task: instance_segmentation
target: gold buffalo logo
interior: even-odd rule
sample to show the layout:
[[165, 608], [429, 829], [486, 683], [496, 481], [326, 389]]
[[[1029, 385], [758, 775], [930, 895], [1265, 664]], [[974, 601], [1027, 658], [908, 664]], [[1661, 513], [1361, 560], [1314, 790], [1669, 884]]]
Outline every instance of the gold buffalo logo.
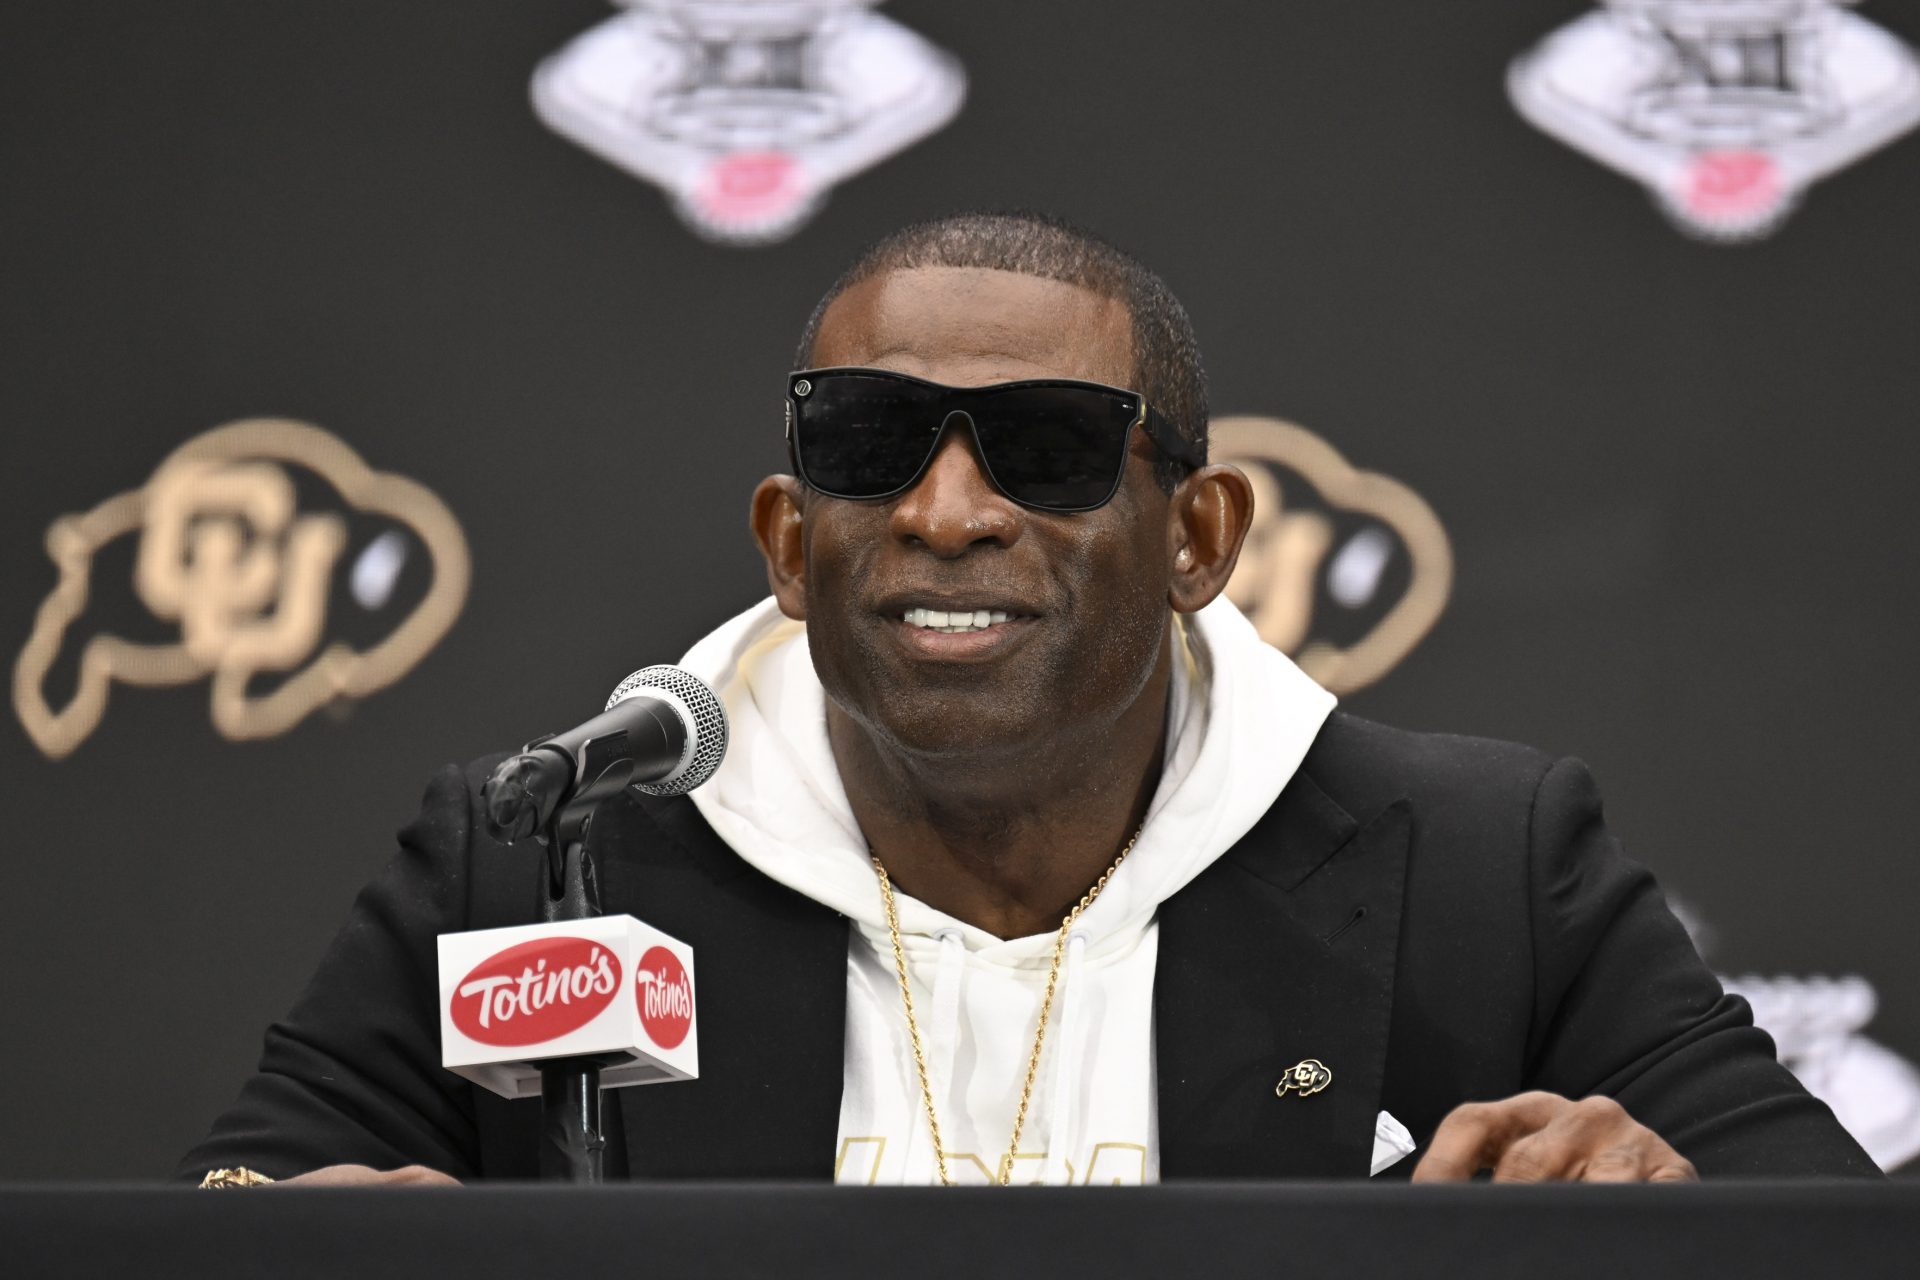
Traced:
[[[282, 419], [251, 419], [218, 427], [189, 440], [165, 459], [144, 487], [114, 496], [84, 514], [61, 517], [48, 529], [45, 546], [60, 575], [14, 668], [14, 704], [27, 733], [45, 754], [56, 759], [71, 753], [101, 722], [113, 681], [146, 687], [174, 686], [211, 676], [211, 718], [219, 732], [237, 741], [277, 735], [333, 700], [363, 697], [399, 679], [448, 631], [464, 603], [470, 572], [466, 544], [456, 520], [436, 496], [408, 478], [373, 471], [343, 442], [314, 426]], [[158, 644], [96, 633], [80, 648], [72, 696], [58, 709], [47, 698], [47, 680], [70, 628], [88, 606], [97, 554], [124, 534], [137, 534], [131, 573], [137, 599], [166, 630]], [[410, 533], [427, 552], [431, 578], [400, 625], [363, 648], [339, 639], [325, 643], [338, 562], [353, 543], [349, 514], [392, 526], [361, 549], [349, 576], [352, 593], [369, 612], [384, 608], [408, 557]], [[326, 483], [349, 511], [302, 511], [300, 498], [317, 488], [304, 472]], [[269, 690], [257, 687], [286, 672]]]
[[1330, 1085], [1333, 1074], [1320, 1060], [1309, 1058], [1291, 1067], [1276, 1085], [1276, 1096], [1286, 1097], [1290, 1092], [1300, 1097], [1307, 1097], [1322, 1091]]
[[1250, 617], [1262, 638], [1292, 657], [1308, 675], [1335, 694], [1346, 694], [1373, 683], [1399, 663], [1429, 631], [1444, 608], [1452, 585], [1452, 554], [1446, 534], [1431, 509], [1415, 492], [1389, 477], [1355, 469], [1333, 447], [1299, 426], [1273, 418], [1244, 416], [1216, 419], [1210, 427], [1213, 454], [1244, 469], [1255, 490], [1255, 520], [1226, 594]]

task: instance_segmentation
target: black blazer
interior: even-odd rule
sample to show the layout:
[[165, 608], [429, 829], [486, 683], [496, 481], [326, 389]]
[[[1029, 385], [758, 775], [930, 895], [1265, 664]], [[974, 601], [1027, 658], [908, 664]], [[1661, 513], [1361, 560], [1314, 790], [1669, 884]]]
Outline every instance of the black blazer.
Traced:
[[[1871, 1159], [1775, 1060], [1771, 1041], [1703, 964], [1648, 873], [1620, 854], [1585, 766], [1501, 742], [1401, 732], [1336, 712], [1280, 798], [1245, 837], [1163, 907], [1154, 996], [1162, 1178], [1366, 1177], [1377, 1110], [1390, 1110], [1423, 1146], [1452, 1106], [1534, 1090], [1614, 1097], [1708, 1175], [1876, 1175]], [[294, 1010], [267, 1032], [259, 1071], [180, 1168], [183, 1178], [238, 1164], [281, 1177], [331, 1163], [424, 1164], [460, 1177], [534, 1177], [537, 1101], [506, 1102], [439, 1068], [435, 935], [537, 920], [537, 853], [488, 840], [476, 804], [490, 759], [437, 773], [393, 863], [362, 894]], [[608, 1093], [609, 1171], [639, 1178], [831, 1178], [841, 1098], [848, 920], [758, 874], [715, 835], [689, 800], [627, 794], [598, 818], [593, 839], [606, 911], [634, 913], [696, 948], [702, 1071], [700, 1080]], [[1331, 1068], [1332, 1085], [1310, 1098], [1274, 1093], [1283, 1070], [1309, 1056]], [[1407, 1177], [1415, 1156], [1381, 1176]]]

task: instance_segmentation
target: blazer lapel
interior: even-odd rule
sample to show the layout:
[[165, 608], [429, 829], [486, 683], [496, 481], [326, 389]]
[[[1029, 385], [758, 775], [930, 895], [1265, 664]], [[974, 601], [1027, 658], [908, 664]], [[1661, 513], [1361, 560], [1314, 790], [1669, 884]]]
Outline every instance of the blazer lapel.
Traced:
[[[1162, 907], [1155, 995], [1162, 1178], [1367, 1176], [1387, 1046], [1409, 827], [1406, 803], [1399, 800], [1360, 825], [1302, 772], [1256, 826], [1217, 863]], [[1310, 1058], [1324, 1065], [1331, 1077], [1318, 1092], [1275, 1094], [1288, 1069]]]
[[848, 934], [846, 918], [758, 874], [711, 831], [690, 801], [621, 805], [601, 819], [612, 829], [593, 832], [600, 864], [604, 911], [634, 914], [694, 947], [695, 994], [701, 1066], [698, 1080], [609, 1091], [606, 1124], [610, 1135], [624, 1133], [626, 1173], [635, 1178], [831, 1179], [842, 1091]]

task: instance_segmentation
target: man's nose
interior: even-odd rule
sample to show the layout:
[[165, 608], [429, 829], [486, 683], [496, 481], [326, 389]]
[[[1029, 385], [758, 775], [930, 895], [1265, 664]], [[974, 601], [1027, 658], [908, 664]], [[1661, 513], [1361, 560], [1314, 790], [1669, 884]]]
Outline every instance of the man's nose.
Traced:
[[973, 432], [965, 418], [957, 414], [948, 418], [933, 458], [913, 488], [896, 500], [889, 523], [894, 537], [923, 546], [943, 559], [960, 555], [979, 543], [1010, 546], [1020, 535], [1024, 522], [1021, 508], [992, 485], [979, 458]]

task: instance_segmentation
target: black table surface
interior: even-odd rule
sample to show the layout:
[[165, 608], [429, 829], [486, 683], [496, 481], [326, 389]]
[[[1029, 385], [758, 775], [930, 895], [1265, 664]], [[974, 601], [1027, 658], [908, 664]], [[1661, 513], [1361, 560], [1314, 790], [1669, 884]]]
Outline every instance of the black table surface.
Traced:
[[582, 1189], [537, 1185], [372, 1191], [259, 1189], [213, 1192], [181, 1187], [80, 1185], [0, 1187], [0, 1274], [188, 1276], [454, 1276], [468, 1278], [584, 1275], [949, 1276], [1281, 1276], [1330, 1280], [1379, 1275], [1583, 1276], [1920, 1276], [1920, 1183], [1771, 1182], [1649, 1187], [1389, 1187], [1343, 1184], [1193, 1184], [1127, 1189], [857, 1189], [807, 1185], [651, 1185]]

